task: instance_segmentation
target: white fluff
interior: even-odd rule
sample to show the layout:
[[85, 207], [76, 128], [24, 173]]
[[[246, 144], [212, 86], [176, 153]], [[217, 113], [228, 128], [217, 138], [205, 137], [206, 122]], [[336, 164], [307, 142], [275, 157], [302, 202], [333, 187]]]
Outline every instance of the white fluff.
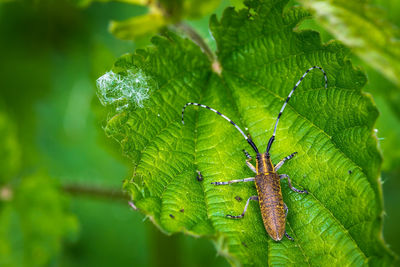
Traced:
[[106, 73], [97, 79], [98, 95], [100, 101], [104, 106], [111, 105], [115, 105], [117, 111], [119, 111], [130, 108], [132, 106], [143, 108], [144, 106], [144, 101], [149, 98], [150, 86], [149, 82], [150, 78], [144, 74], [141, 70], [128, 70], [125, 75], [117, 74], [112, 71]]

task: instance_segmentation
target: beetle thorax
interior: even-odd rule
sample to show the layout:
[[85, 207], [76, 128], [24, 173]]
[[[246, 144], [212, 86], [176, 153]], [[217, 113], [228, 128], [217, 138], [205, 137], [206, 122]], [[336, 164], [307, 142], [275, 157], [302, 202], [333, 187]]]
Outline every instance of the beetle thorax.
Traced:
[[257, 174], [265, 174], [274, 173], [275, 171], [274, 164], [273, 166], [270, 156], [266, 153], [262, 153], [264, 154], [259, 154], [257, 155], [256, 166]]

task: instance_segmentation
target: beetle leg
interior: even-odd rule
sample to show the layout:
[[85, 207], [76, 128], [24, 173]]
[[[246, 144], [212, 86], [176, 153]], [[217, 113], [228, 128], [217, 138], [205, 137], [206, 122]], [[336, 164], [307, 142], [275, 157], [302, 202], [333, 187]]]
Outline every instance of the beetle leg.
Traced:
[[239, 219], [243, 218], [245, 214], [248, 207], [249, 203], [250, 200], [259, 201], [258, 196], [253, 196], [249, 197], [246, 203], [244, 210], [242, 214], [237, 216], [231, 215], [226, 215], [226, 217], [235, 219]]
[[249, 153], [244, 149], [242, 150], [248, 160], [251, 161], [252, 159]]
[[294, 240], [285, 230], [285, 235], [289, 240], [294, 241]]
[[211, 182], [211, 184], [218, 185], [226, 185], [234, 183], [243, 182], [247, 182], [254, 181], [255, 179], [254, 177], [251, 177], [247, 178], [234, 180], [223, 182]]
[[292, 184], [289, 176], [285, 174], [281, 174], [283, 175], [279, 175], [280, 179], [282, 179], [287, 178], [288, 180], [288, 182], [290, 189], [294, 191], [294, 192], [301, 193], [307, 193], [308, 195], [308, 191], [306, 190], [300, 190], [292, 186]]
[[196, 171], [198, 175], [196, 176], [198, 177], [196, 177], [199, 182], [202, 181], [203, 181], [203, 177], [200, 171], [196, 170], [198, 171]]
[[[285, 215], [285, 219], [287, 216], [288, 212], [288, 208], [286, 204], [284, 202], [283, 205], [284, 203]], [[294, 239], [288, 234], [287, 233], [285, 230], [285, 235], [289, 240], [294, 241]]]
[[248, 161], [250, 160], [246, 160], [246, 165], [255, 173], [257, 173], [256, 168], [253, 166], [255, 165], [253, 165]]
[[253, 159], [251, 157], [247, 151], [243, 149], [243, 151], [247, 159], [246, 161], [246, 165], [255, 173], [257, 173], [256, 168], [249, 162]]
[[285, 216], [286, 219], [288, 212], [288, 208], [286, 204], [284, 202]]
[[275, 171], [278, 171], [281, 166], [288, 160], [289, 160], [294, 157], [297, 153], [298, 152], [295, 152], [290, 155], [284, 158], [278, 163], [275, 166]]

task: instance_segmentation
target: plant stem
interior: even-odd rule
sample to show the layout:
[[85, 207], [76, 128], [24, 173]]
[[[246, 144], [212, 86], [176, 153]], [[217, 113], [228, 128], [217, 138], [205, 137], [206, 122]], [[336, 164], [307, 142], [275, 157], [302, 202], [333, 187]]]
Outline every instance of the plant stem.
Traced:
[[216, 61], [216, 57], [204, 40], [192, 27], [185, 23], [181, 22], [175, 24], [176, 28], [177, 28], [184, 32], [189, 37], [198, 45], [207, 56], [211, 62], [215, 62]]
[[68, 184], [62, 186], [63, 191], [70, 194], [80, 196], [85, 196], [94, 197], [111, 200], [118, 200], [129, 201], [130, 197], [119, 189], [113, 189], [97, 187], [81, 185], [77, 184]]

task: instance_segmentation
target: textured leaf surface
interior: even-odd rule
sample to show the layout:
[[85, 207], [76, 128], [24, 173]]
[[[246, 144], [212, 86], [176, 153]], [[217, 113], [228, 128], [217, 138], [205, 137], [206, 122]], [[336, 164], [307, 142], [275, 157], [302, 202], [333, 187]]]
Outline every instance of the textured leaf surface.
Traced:
[[355, 53], [373, 68], [380, 72], [393, 82], [398, 86], [400, 85], [400, 60], [400, 32], [396, 27], [384, 19], [385, 17], [382, 11], [372, 6], [368, 0], [349, 1], [341, 0], [301, 0], [299, 1], [314, 11], [317, 19], [321, 24], [337, 38], [347, 45], [352, 48]]
[[[285, 9], [286, 1], [247, 1], [249, 9], [238, 11], [228, 7], [221, 20], [211, 17], [210, 27], [218, 47], [218, 59], [222, 68], [221, 77], [214, 73], [207, 58], [195, 44], [172, 33], [164, 37], [153, 37], [153, 46], [121, 58], [116, 62], [112, 71], [123, 79], [133, 70], [140, 69], [156, 86], [149, 89], [149, 95], [142, 108], [137, 105], [126, 106], [113, 101], [118, 111], [108, 121], [105, 129], [108, 134], [120, 142], [123, 150], [133, 161], [135, 168], [133, 178], [125, 181], [124, 188], [129, 191], [137, 207], [144, 213], [165, 233], [185, 232], [197, 236], [207, 236], [214, 240], [220, 253], [224, 254], [233, 265], [290, 265], [303, 266], [384, 265], [392, 262], [393, 258], [381, 239], [382, 207], [380, 184], [378, 179], [381, 160], [371, 131], [378, 113], [370, 98], [360, 91], [367, 80], [361, 71], [356, 70], [346, 58], [348, 51], [337, 42], [322, 45], [318, 33], [311, 31], [297, 32], [293, 30], [299, 22], [310, 14], [299, 8]], [[324, 68], [328, 76], [328, 89], [324, 89], [323, 75], [316, 71], [310, 73], [295, 93], [280, 121], [277, 138], [271, 151], [274, 164], [296, 150], [299, 154], [280, 169], [280, 173], [285, 173], [291, 176], [295, 186], [307, 189], [311, 194], [301, 196], [289, 190], [286, 180], [282, 182], [284, 200], [289, 208], [287, 230], [296, 240], [275, 242], [266, 234], [257, 203], [251, 203], [245, 218], [241, 220], [226, 219], [225, 214], [241, 214], [247, 198], [257, 194], [253, 184], [245, 183], [217, 187], [209, 183], [255, 176], [246, 166], [242, 149], [251, 150], [240, 134], [227, 122], [212, 112], [192, 107], [187, 109], [184, 127], [180, 121], [181, 107], [188, 102], [199, 102], [215, 108], [229, 117], [250, 134], [260, 150], [264, 150], [271, 135], [276, 117], [288, 93], [307, 68], [314, 65]], [[196, 179], [196, 169], [202, 172], [204, 180], [200, 182]], [[134, 96], [138, 92], [133, 85], [130, 90]]]

